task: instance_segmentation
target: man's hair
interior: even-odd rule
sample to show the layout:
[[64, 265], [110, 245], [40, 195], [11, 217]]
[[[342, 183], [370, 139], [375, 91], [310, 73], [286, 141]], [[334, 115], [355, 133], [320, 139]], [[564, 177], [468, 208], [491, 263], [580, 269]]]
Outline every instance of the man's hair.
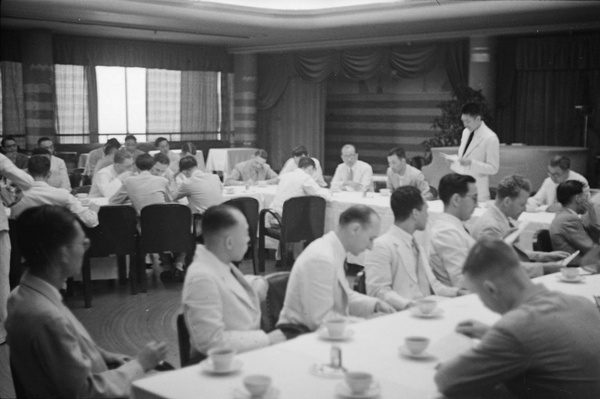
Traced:
[[137, 141], [137, 140], [135, 136], [135, 135], [130, 134], [125, 137], [125, 142], [131, 140], [138, 142]]
[[182, 145], [181, 150], [182, 153], [188, 153], [194, 155], [196, 155], [197, 149], [195, 145], [191, 142], [187, 142]]
[[168, 142], [168, 140], [164, 137], [160, 137], [155, 140], [154, 145], [156, 147], [158, 147], [160, 143], [164, 141]]
[[47, 175], [50, 170], [51, 165], [51, 161], [47, 156], [41, 155], [34, 155], [28, 159], [28, 171], [32, 177], [43, 177]]
[[340, 215], [339, 220], [339, 225], [342, 227], [346, 226], [351, 223], [358, 222], [363, 227], [370, 224], [372, 215], [378, 216], [376, 212], [371, 208], [365, 205], [354, 205], [347, 209]]
[[556, 155], [549, 161], [549, 165], [552, 167], [560, 167], [560, 169], [565, 170], [570, 169], [570, 160], [568, 157], [560, 155]]
[[513, 248], [500, 239], [482, 238], [472, 247], [463, 266], [463, 274], [473, 277], [477, 277], [483, 275], [493, 276], [506, 274], [507, 270], [519, 268], [520, 264], [519, 258]]
[[582, 182], [577, 181], [573, 180], [568, 180], [559, 184], [557, 188], [556, 197], [558, 202], [564, 206], [572, 202], [573, 197], [583, 193], [584, 186]]
[[455, 194], [459, 194], [459, 196], [464, 197], [468, 193], [469, 189], [469, 183], [475, 183], [476, 181], [472, 176], [468, 175], [462, 175], [455, 173], [451, 173], [442, 177], [439, 184], [439, 197], [443, 202], [446, 206], [450, 201], [451, 197]]
[[304, 157], [300, 159], [298, 163], [298, 167], [302, 169], [309, 167], [310, 167], [316, 168], [316, 165], [313, 159], [309, 157]]
[[214, 236], [224, 230], [230, 229], [238, 224], [237, 218], [235, 217], [237, 209], [229, 205], [216, 205], [208, 208], [203, 215], [201, 224], [202, 226], [202, 234], [207, 238]]
[[388, 153], [388, 157], [391, 156], [395, 155], [400, 159], [406, 159], [406, 157], [405, 150], [401, 147], [394, 147], [396, 148], [392, 148]]
[[482, 112], [480, 103], [471, 102], [471, 103], [464, 104], [461, 110], [461, 114], [464, 115], [468, 115], [473, 117], [482, 116]]
[[396, 222], [402, 222], [408, 219], [414, 209], [421, 210], [425, 203], [423, 198], [419, 189], [413, 186], [402, 186], [393, 191], [390, 201], [392, 211]]
[[40, 155], [51, 156], [51, 155], [50, 151], [44, 148], [38, 147], [39, 148], [34, 148], [32, 151], [32, 156], [36, 155]]
[[531, 192], [531, 185], [529, 180], [518, 174], [514, 174], [505, 177], [501, 180], [497, 187], [497, 197], [501, 199], [508, 198], [506, 197], [513, 199], [519, 196], [521, 189], [529, 193]]
[[189, 155], [180, 159], [179, 164], [179, 170], [181, 171], [185, 171], [193, 168], [198, 166], [197, 159], [193, 156]]
[[12, 135], [7, 135], [6, 137], [5, 135], [1, 142], [1, 146], [4, 147], [6, 142], [7, 141], [11, 140], [16, 142], [16, 140], [14, 136]]
[[266, 160], [268, 160], [268, 154], [265, 150], [261, 149], [260, 149], [256, 151], [254, 155], [258, 157], [262, 158]]
[[292, 151], [292, 156], [295, 157], [302, 157], [302, 156], [306, 157], [308, 156], [308, 152], [306, 148], [307, 147], [301, 146], [297, 146], [299, 147], [295, 147]]
[[153, 158], [154, 159], [154, 163], [159, 163], [163, 164], [168, 165], [170, 164], [170, 160], [168, 156], [164, 154], [159, 152], [160, 153], [156, 153]]
[[53, 141], [48, 137], [43, 137], [39, 138], [37, 142], [38, 144], [38, 146], [40, 146], [42, 142], [47, 141]]
[[151, 155], [147, 154], [141, 154], [136, 158], [135, 162], [136, 168], [141, 171], [147, 171], [151, 170], [154, 165], [154, 159]]
[[121, 143], [115, 138], [111, 138], [106, 142], [105, 147], [111, 147], [116, 149], [119, 150], [121, 146]]
[[356, 154], [356, 147], [352, 144], [346, 144], [342, 147], [341, 152], [345, 151], [344, 150], [344, 149], [348, 149], [351, 148]]
[[16, 222], [16, 235], [21, 254], [27, 261], [28, 267], [32, 270], [42, 270], [60, 247], [71, 242], [76, 235], [76, 229], [75, 224], [77, 220], [73, 213], [61, 206], [49, 205], [42, 205], [42, 206], [26, 209], [18, 218]]
[[118, 149], [111, 145], [106, 145], [108, 146], [103, 147], [103, 154], [106, 156], [110, 155], [110, 154], [115, 152], [119, 150]]
[[113, 163], [117, 164], [121, 164], [127, 159], [132, 159], [132, 155], [128, 152], [125, 150], [118, 150], [114, 155]]

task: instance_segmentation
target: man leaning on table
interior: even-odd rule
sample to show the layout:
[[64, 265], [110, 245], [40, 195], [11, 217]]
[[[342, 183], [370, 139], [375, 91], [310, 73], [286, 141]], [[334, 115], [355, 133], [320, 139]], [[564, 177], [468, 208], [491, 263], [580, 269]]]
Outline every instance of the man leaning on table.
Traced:
[[476, 103], [468, 103], [463, 106], [461, 119], [465, 127], [463, 131], [458, 154], [459, 159], [451, 164], [451, 169], [458, 173], [472, 176], [476, 181], [479, 200], [483, 202], [490, 199], [489, 184], [489, 176], [497, 173], [499, 169], [499, 141], [497, 136], [482, 120], [482, 110], [480, 104]]
[[441, 178], [439, 185], [439, 196], [444, 204], [444, 212], [436, 215], [431, 225], [430, 242], [430, 263], [436, 277], [445, 285], [455, 287], [463, 287], [462, 267], [470, 249], [474, 245], [475, 241], [469, 233], [463, 223], [470, 219], [477, 204], [477, 187], [473, 176], [450, 173]]
[[113, 162], [114, 163], [99, 170], [95, 173], [92, 186], [89, 193], [90, 198], [104, 197], [109, 198], [118, 191], [121, 186], [123, 180], [132, 174], [131, 170], [133, 166], [133, 159], [130, 153], [124, 150], [119, 150], [114, 155]]
[[[477, 220], [472, 228], [471, 234], [477, 240], [485, 237], [493, 239], [503, 239], [515, 230], [516, 221], [525, 209], [531, 188], [530, 181], [517, 174], [513, 174], [502, 179], [497, 187], [497, 195], [495, 200]], [[559, 271], [561, 265], [559, 261], [567, 257], [569, 253], [562, 251], [545, 252], [528, 250], [519, 246], [518, 239], [513, 242], [513, 247], [518, 255], [522, 265], [531, 278]]]
[[185, 279], [182, 298], [184, 317], [190, 333], [191, 355], [193, 361], [197, 361], [212, 348], [225, 346], [233, 348], [239, 353], [284, 341], [285, 337], [280, 330], [275, 330], [267, 334], [260, 329], [261, 312], [260, 300], [266, 298], [267, 282], [260, 276], [244, 276], [233, 263], [242, 260], [247, 250], [249, 239], [247, 221], [243, 214], [235, 208], [225, 205], [219, 205], [208, 209], [204, 214], [202, 221], [204, 244], [197, 247], [193, 263], [189, 266]]
[[418, 188], [411, 186], [406, 186], [396, 189], [391, 195], [391, 206], [394, 216], [394, 223], [386, 233], [376, 239], [372, 250], [367, 252], [365, 263], [365, 270], [367, 294], [385, 301], [398, 310], [402, 310], [414, 304], [414, 300], [435, 294], [440, 296], [453, 297], [459, 293], [459, 288], [446, 286], [437, 280], [430, 267], [428, 253], [416, 241], [414, 237], [415, 231], [422, 231], [426, 228], [428, 217], [428, 206]]
[[455, 331], [482, 340], [471, 349], [454, 359], [440, 365], [435, 376], [435, 381], [440, 392], [450, 398], [479, 398], [493, 390], [501, 384], [516, 398], [559, 398], [596, 399], [600, 396], [600, 313], [589, 299], [549, 290], [540, 284], [534, 284], [525, 273], [514, 250], [503, 241], [483, 239], [474, 246], [467, 259], [463, 270], [468, 288], [477, 294], [487, 308], [503, 316], [492, 327], [471, 319], [458, 324]]
[[193, 214], [203, 214], [209, 207], [223, 203], [222, 189], [222, 185], [219, 177], [215, 174], [204, 172], [198, 168], [197, 159], [193, 156], [185, 156], [179, 160], [179, 171], [187, 178], [181, 182], [174, 200], [178, 200], [184, 197], [188, 197], [188, 204]]
[[[298, 168], [300, 159], [308, 156], [308, 150], [303, 146], [297, 146], [292, 151], [292, 157], [286, 161], [279, 174], [280, 179], [284, 174], [292, 172]], [[315, 158], [311, 158], [315, 164], [315, 169], [312, 173], [312, 177], [317, 183], [321, 187], [326, 187], [327, 183], [324, 181], [322, 169], [319, 161]]]
[[288, 284], [283, 308], [279, 318], [279, 326], [298, 326], [313, 332], [324, 322], [330, 319], [353, 316], [365, 319], [377, 313], [393, 313], [395, 309], [382, 300], [358, 293], [350, 288], [345, 275], [344, 264], [348, 252], [357, 255], [373, 247], [373, 240], [379, 235], [380, 219], [376, 212], [366, 206], [361, 205], [350, 207], [340, 215], [337, 228], [311, 243], [300, 255], [293, 266]]
[[412, 186], [416, 187], [420, 190], [421, 194], [425, 200], [432, 200], [433, 196], [431, 193], [429, 184], [425, 179], [423, 173], [418, 169], [407, 164], [406, 155], [404, 149], [400, 147], [396, 147], [389, 151], [387, 158], [389, 166], [387, 170], [387, 188], [393, 191], [394, 190], [399, 187], [406, 186]]
[[559, 184], [569, 180], [573, 180], [580, 181], [583, 185], [585, 190], [589, 192], [589, 188], [588, 181], [580, 174], [570, 169], [570, 160], [567, 156], [555, 155], [549, 162], [547, 167], [548, 173], [548, 177], [543, 181], [542, 185], [535, 195], [528, 199], [527, 208], [528, 211], [537, 211], [556, 212], [561, 209], [561, 205], [557, 200], [556, 190]]
[[342, 147], [341, 156], [343, 163], [339, 164], [336, 169], [331, 182], [331, 187], [349, 191], [366, 191], [371, 187], [373, 173], [372, 168], [368, 163], [359, 160], [354, 146], [350, 144], [347, 144]]
[[260, 149], [256, 151], [254, 156], [249, 160], [236, 164], [233, 170], [225, 182], [225, 185], [231, 186], [235, 185], [254, 184], [259, 181], [266, 181], [267, 184], [277, 184], [279, 179], [277, 174], [271, 169], [270, 165], [266, 163], [268, 159], [268, 155], [266, 151]]

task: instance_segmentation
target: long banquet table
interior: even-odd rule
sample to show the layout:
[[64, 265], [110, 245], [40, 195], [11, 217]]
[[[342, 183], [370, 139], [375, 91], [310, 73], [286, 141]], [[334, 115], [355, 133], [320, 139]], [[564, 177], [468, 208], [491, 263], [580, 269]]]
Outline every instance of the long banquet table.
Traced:
[[[362, 370], [373, 374], [381, 389], [380, 398], [426, 399], [439, 397], [433, 378], [437, 364], [462, 352], [478, 342], [453, 332], [457, 322], [470, 318], [491, 324], [497, 321], [500, 316], [486, 309], [475, 294], [449, 299], [439, 299], [439, 306], [443, 311], [442, 317], [429, 319], [415, 318], [409, 310], [349, 325], [355, 334], [350, 340], [338, 344], [342, 350], [344, 366], [350, 370]], [[279, 392], [278, 399], [336, 398], [336, 386], [341, 383], [341, 379], [325, 378], [311, 373], [312, 365], [328, 363], [332, 343], [319, 338], [317, 333], [311, 333], [274, 346], [241, 354], [237, 357], [243, 364], [240, 372], [229, 375], [215, 376], [202, 371], [201, 366], [193, 366], [170, 372], [155, 375], [133, 382], [133, 395], [136, 399], [241, 398], [244, 391], [242, 381], [245, 376], [252, 374], [267, 374], [273, 378], [273, 385]], [[600, 275], [586, 276], [583, 283], [564, 283], [558, 280], [556, 275], [547, 275], [534, 280], [552, 289], [585, 297], [592, 301], [594, 296], [600, 295]], [[399, 354], [404, 338], [412, 335], [422, 335], [431, 339], [431, 344], [427, 351], [432, 357], [420, 360], [412, 360]]]

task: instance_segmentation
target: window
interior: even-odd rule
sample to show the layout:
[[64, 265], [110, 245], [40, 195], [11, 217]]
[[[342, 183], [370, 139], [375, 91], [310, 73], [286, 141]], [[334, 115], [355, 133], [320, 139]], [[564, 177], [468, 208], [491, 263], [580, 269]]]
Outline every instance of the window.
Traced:
[[57, 64], [54, 68], [55, 80], [56, 108], [56, 131], [60, 133], [59, 141], [64, 144], [81, 143], [90, 143], [89, 128], [88, 85], [85, 68], [83, 66], [73, 65], [61, 65]]

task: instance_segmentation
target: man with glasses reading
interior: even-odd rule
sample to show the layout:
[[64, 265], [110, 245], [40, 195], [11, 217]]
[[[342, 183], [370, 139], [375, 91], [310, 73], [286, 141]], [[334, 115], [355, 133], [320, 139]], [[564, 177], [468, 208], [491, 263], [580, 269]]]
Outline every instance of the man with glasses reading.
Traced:
[[367, 163], [359, 160], [355, 147], [351, 144], [347, 144], [342, 147], [341, 156], [343, 163], [339, 164], [336, 169], [333, 177], [331, 183], [332, 188], [350, 191], [366, 191], [370, 188], [373, 174], [372, 167]]

